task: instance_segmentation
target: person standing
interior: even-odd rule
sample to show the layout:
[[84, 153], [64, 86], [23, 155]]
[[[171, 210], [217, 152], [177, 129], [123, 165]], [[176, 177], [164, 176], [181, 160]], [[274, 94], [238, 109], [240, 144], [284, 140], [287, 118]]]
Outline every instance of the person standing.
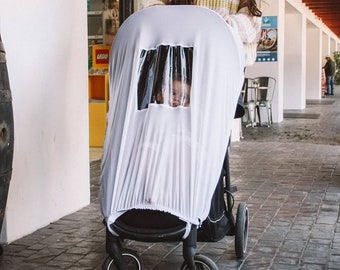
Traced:
[[[195, 5], [202, 6], [209, 8], [220, 14], [229, 25], [236, 30], [244, 46], [245, 58], [245, 72], [247, 66], [251, 66], [255, 63], [258, 43], [261, 29], [262, 21], [261, 0], [192, 0]], [[235, 114], [235, 118], [241, 118], [245, 113], [242, 94], [240, 94]]]
[[335, 67], [335, 63], [330, 56], [326, 56], [325, 59], [326, 59], [326, 63], [323, 67], [324, 71], [325, 71], [326, 81], [327, 91], [326, 95], [334, 95], [334, 85]]
[[243, 43], [245, 52], [246, 66], [249, 66], [255, 63], [256, 57], [256, 52], [260, 34], [261, 28], [262, 19], [261, 4], [261, 0], [194, 0], [196, 5], [203, 6], [211, 9], [220, 14], [225, 20], [229, 24], [236, 30], [240, 37]]
[[153, 6], [158, 5], [164, 5], [168, 4], [169, 0], [141, 0], [140, 3], [140, 8], [142, 9]]
[[262, 19], [262, 13], [260, 9], [262, 0], [141, 0], [141, 7], [144, 8], [155, 5], [196, 5], [206, 7], [212, 9], [223, 17], [227, 23], [231, 25], [238, 33], [243, 43], [245, 52], [246, 66], [254, 64], [256, 57], [256, 52], [260, 34]]

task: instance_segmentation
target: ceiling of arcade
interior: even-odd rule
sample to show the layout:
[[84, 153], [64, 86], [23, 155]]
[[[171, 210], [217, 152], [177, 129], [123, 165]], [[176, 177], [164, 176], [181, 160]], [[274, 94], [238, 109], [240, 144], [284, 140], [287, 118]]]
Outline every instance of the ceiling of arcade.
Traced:
[[303, 3], [319, 18], [320, 18], [325, 25], [340, 38], [340, 0], [302, 0]]

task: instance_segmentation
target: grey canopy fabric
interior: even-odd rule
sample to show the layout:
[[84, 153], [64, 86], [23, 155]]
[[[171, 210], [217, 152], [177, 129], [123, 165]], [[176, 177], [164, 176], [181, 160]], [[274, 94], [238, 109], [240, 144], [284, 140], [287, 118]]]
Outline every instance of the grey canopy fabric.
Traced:
[[130, 16], [121, 27], [112, 46], [109, 71], [110, 89], [110, 98], [101, 175], [100, 191], [101, 211], [108, 225], [112, 224], [121, 214], [130, 209], [148, 209], [168, 212], [191, 224], [199, 225], [208, 215], [212, 196], [219, 178], [231, 131], [232, 122], [243, 81], [244, 55], [242, 44], [238, 37], [219, 15], [208, 9], [196, 6], [158, 6], [145, 9]]

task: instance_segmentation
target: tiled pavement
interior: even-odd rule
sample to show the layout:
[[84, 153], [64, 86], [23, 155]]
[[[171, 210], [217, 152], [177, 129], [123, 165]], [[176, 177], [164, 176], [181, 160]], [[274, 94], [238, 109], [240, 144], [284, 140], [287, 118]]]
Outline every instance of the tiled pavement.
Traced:
[[[340, 269], [340, 219], [339, 214], [340, 192], [340, 88], [338, 87], [334, 96], [323, 99], [319, 102], [308, 102], [306, 110], [302, 112], [289, 112], [288, 117], [282, 123], [267, 127], [243, 128], [244, 139], [240, 142], [232, 143], [230, 160], [232, 183], [237, 185], [239, 191], [235, 193], [236, 205], [242, 201], [247, 203], [250, 213], [249, 243], [245, 259], [241, 261], [236, 260], [234, 249], [234, 237], [225, 237], [222, 241], [215, 243], [199, 243], [200, 252], [214, 260], [220, 269]], [[91, 161], [91, 204], [83, 209], [4, 247], [4, 253], [0, 260], [0, 270], [26, 269], [101, 269], [101, 265], [106, 256], [105, 251], [105, 229], [101, 221], [97, 194], [98, 188], [99, 161]], [[125, 243], [140, 253], [146, 270], [162, 270], [179, 269], [183, 259], [181, 243], [145, 243], [130, 241]]]

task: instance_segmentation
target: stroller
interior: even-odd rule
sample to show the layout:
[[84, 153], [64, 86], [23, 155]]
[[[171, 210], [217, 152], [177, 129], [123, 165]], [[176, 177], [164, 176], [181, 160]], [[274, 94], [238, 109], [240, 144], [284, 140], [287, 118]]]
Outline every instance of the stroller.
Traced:
[[129, 17], [120, 27], [111, 50], [109, 74], [110, 82], [110, 98], [100, 183], [100, 203], [106, 229], [106, 249], [108, 256], [101, 269], [142, 269], [142, 262], [137, 253], [123, 247], [122, 241], [126, 239], [147, 242], [160, 242], [183, 241], [183, 263], [180, 269], [218, 269], [213, 260], [197, 252], [197, 241], [218, 241], [226, 235], [235, 235], [235, 246], [237, 258], [242, 258], [246, 250], [248, 231], [248, 208], [243, 202], [238, 206], [236, 220], [232, 214], [233, 200], [229, 174], [229, 151], [231, 126], [243, 81], [244, 56], [241, 42], [231, 28], [219, 15], [206, 8], [195, 6], [156, 6], [137, 12]]

